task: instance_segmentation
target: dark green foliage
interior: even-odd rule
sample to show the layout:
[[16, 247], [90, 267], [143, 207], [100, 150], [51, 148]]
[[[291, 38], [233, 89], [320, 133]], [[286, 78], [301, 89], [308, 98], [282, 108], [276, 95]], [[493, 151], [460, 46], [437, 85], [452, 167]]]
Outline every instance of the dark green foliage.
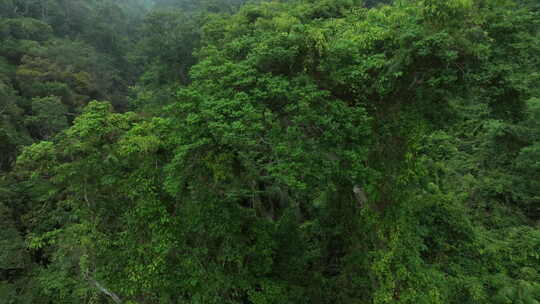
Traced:
[[[1, 3], [0, 69], [0, 300], [10, 303], [200, 303], [261, 304], [302, 303], [447, 304], [536, 303], [540, 302], [540, 92], [538, 88], [540, 60], [539, 17], [531, 4], [506, 0], [456, 0], [396, 1], [391, 6], [381, 1], [273, 1], [245, 4], [241, 1], [133, 1], [132, 6], [106, 1], [13, 1]], [[130, 98], [134, 112], [120, 112], [128, 83], [138, 77]], [[142, 19], [142, 8], [155, 7]]]
[[67, 110], [58, 97], [46, 97], [44, 98], [36, 98], [32, 99], [31, 104], [32, 115], [27, 118], [26, 123], [30, 132], [34, 134], [33, 138], [38, 138], [45, 139], [68, 127], [68, 124], [66, 116]]
[[189, 82], [188, 70], [195, 63], [195, 59], [192, 54], [199, 46], [200, 42], [200, 36], [199, 29], [202, 23], [200, 18], [179, 10], [168, 10], [157, 10], [146, 16], [141, 30], [141, 34], [136, 51], [135, 58], [138, 64], [147, 68], [141, 79], [141, 83], [145, 85], [161, 86], [178, 83], [185, 84]]

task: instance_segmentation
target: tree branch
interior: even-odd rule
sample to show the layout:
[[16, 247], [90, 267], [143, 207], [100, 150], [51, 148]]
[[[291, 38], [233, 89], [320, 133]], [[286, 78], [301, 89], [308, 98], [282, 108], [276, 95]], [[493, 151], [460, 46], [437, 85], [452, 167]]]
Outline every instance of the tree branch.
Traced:
[[355, 196], [360, 208], [362, 208], [367, 201], [367, 197], [363, 188], [357, 185], [354, 185], [353, 190], [353, 194], [354, 192]]
[[88, 281], [95, 287], [100, 291], [110, 297], [115, 303], [120, 304], [122, 303], [122, 301], [118, 295], [111, 291], [106, 288], [97, 281], [94, 279], [90, 277], [87, 277]]

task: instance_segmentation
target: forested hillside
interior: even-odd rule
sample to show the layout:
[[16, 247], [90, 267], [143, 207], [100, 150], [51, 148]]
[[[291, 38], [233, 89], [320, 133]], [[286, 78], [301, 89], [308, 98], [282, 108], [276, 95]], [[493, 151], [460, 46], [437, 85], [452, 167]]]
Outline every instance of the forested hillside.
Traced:
[[0, 0], [0, 304], [67, 304], [76, 303], [192, 304], [540, 304], [540, 7], [535, 0], [257, 0]]

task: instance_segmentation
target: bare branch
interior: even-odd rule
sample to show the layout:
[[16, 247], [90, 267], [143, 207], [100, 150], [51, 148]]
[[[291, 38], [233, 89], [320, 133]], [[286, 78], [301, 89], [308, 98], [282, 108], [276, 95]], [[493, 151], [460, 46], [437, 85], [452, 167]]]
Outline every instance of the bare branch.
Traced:
[[88, 277], [88, 281], [93, 285], [100, 291], [110, 297], [115, 303], [120, 304], [122, 303], [122, 301], [118, 295], [111, 291], [106, 288], [97, 281], [94, 279], [90, 277]]
[[367, 197], [363, 188], [357, 185], [354, 185], [353, 190], [353, 191], [358, 202], [360, 208], [362, 208], [365, 203], [367, 202]]

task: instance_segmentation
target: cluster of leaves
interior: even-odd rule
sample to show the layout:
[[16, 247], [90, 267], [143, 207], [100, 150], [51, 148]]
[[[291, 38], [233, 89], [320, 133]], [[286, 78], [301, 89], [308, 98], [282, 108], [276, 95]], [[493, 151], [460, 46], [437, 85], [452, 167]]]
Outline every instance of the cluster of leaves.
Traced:
[[127, 86], [137, 78], [133, 64], [128, 61], [127, 54], [134, 39], [136, 25], [139, 24], [146, 6], [146, 1], [132, 0], [121, 3], [113, 1], [67, 1], [63, 0], [35, 1], [5, 0], [0, 5], [0, 95], [2, 99], [0, 122], [2, 126], [2, 144], [9, 153], [3, 153], [2, 168], [6, 168], [8, 163], [12, 163], [16, 150], [31, 140], [39, 140], [48, 138], [67, 126], [86, 104], [90, 99], [111, 100], [116, 108], [121, 110], [126, 108]]
[[139, 2], [118, 4], [114, 1], [64, 1], [60, 0], [40, 1], [5, 0], [0, 2], [0, 231], [2, 231], [0, 249], [0, 303], [49, 303], [34, 284], [38, 281], [33, 279], [44, 262], [41, 253], [34, 252], [29, 254], [25, 238], [29, 232], [25, 216], [29, 209], [27, 184], [21, 182], [8, 175], [23, 147], [38, 141], [49, 139], [69, 127], [75, 118], [91, 99], [110, 99], [119, 110], [126, 107], [127, 84], [135, 79], [137, 75], [129, 76], [131, 68], [126, 55], [132, 37], [130, 23], [141, 18], [142, 10], [134, 5]]
[[[71, 111], [63, 94], [31, 98], [28, 137], [40, 134], [45, 140], [23, 149], [12, 172], [0, 181], [0, 217], [8, 225], [2, 233], [0, 275], [0, 296], [12, 303], [200, 303], [262, 304], [281, 303], [487, 303], [538, 303], [540, 299], [540, 182], [540, 92], [538, 88], [540, 61], [539, 16], [531, 9], [510, 0], [446, 0], [404, 1], [367, 8], [361, 0], [298, 0], [244, 5], [236, 14], [193, 13], [192, 2], [173, 1], [181, 10], [157, 11], [147, 16], [133, 59], [145, 68], [135, 99], [139, 112], [116, 113], [109, 103], [92, 101], [67, 130], [57, 133], [71, 122], [55, 114]], [[8, 62], [0, 67], [18, 77], [45, 79], [63, 71], [61, 61], [53, 65], [21, 57], [22, 71]], [[0, 104], [0, 113], [11, 113], [8, 131], [23, 129], [17, 117], [24, 111], [15, 104]], [[25, 278], [34, 294], [13, 278], [20, 269], [26, 269]], [[0, 92], [12, 99], [22, 98], [7, 84]], [[79, 95], [76, 79], [67, 86]], [[20, 92], [32, 92], [31, 85]]]
[[202, 26], [210, 20], [225, 17], [235, 12], [244, 4], [245, 0], [204, 0], [200, 1], [188, 0], [159, 0], [153, 2], [152, 9], [145, 15], [137, 32], [137, 43], [130, 55], [131, 62], [141, 70], [138, 84], [132, 88], [132, 108], [149, 113], [154, 113], [160, 110], [163, 105], [171, 103], [174, 99], [174, 93], [177, 89], [190, 83], [191, 79], [189, 73], [192, 66], [198, 62], [194, 53], [201, 47]]

